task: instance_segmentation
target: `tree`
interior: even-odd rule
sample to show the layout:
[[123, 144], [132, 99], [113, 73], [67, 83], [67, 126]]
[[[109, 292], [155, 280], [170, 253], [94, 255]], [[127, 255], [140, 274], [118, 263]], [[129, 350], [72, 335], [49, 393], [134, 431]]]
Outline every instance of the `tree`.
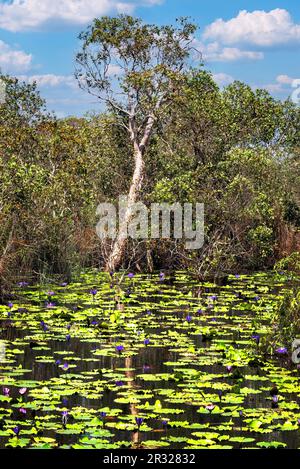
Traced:
[[99, 98], [118, 118], [118, 124], [125, 128], [131, 142], [134, 161], [134, 170], [128, 196], [125, 214], [108, 260], [106, 268], [113, 271], [120, 266], [126, 245], [127, 227], [132, 217], [132, 206], [137, 200], [142, 187], [145, 169], [144, 155], [150, 143], [151, 137], [158, 122], [162, 122], [169, 114], [171, 104], [179, 98], [181, 88], [185, 80], [186, 72], [190, 69], [193, 56], [193, 37], [196, 27], [185, 18], [177, 20], [178, 26], [160, 26], [143, 24], [141, 20], [127, 15], [120, 15], [116, 17], [104, 17], [95, 20], [86, 32], [81, 33], [80, 38], [83, 42], [82, 49], [76, 56], [77, 67], [76, 74], [80, 87]]

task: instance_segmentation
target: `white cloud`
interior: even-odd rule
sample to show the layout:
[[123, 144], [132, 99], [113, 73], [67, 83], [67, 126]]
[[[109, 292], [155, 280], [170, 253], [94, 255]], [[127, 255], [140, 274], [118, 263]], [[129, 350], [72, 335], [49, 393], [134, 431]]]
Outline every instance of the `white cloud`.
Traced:
[[276, 82], [282, 85], [292, 85], [294, 83], [295, 79], [295, 78], [290, 77], [287, 75], [280, 75], [276, 77]]
[[261, 10], [250, 12], [243, 10], [236, 17], [226, 21], [222, 19], [218, 19], [211, 24], [205, 29], [203, 37], [208, 40], [215, 40], [227, 45], [240, 44], [249, 44], [266, 47], [285, 44], [300, 42], [300, 24], [295, 23], [287, 10], [278, 8], [268, 12]]
[[5, 2], [0, 4], [0, 28], [15, 32], [25, 30], [35, 30], [48, 23], [57, 23], [61, 22], [78, 25], [85, 25], [96, 17], [114, 12], [123, 13], [132, 13], [137, 6], [151, 6], [162, 3], [163, 0], [132, 0], [128, 2], [124, 2], [115, 0], [13, 0], [9, 3]]
[[218, 74], [213, 74], [213, 78], [217, 84], [221, 87], [228, 85], [234, 81], [234, 79], [232, 76], [225, 73], [216, 73]]
[[[79, 89], [78, 83], [74, 76], [70, 75], [43, 74], [37, 75], [19, 75], [18, 78], [22, 81], [29, 83], [33, 84], [32, 83], [36, 82], [39, 87], [47, 88], [51, 88], [65, 86], [75, 89]], [[120, 75], [122, 69], [116, 65], [110, 65], [109, 67], [108, 74], [112, 76]]]
[[0, 40], [0, 67], [1, 71], [5, 73], [24, 72], [28, 70], [31, 66], [32, 60], [32, 55], [24, 52], [20, 50], [14, 50], [12, 47]]
[[210, 62], [231, 62], [241, 60], [260, 60], [264, 58], [264, 54], [261, 52], [244, 50], [234, 47], [224, 47], [217, 42], [212, 42], [207, 44], [198, 42], [196, 45], [197, 49], [201, 52], [204, 60]]
[[46, 87], [51, 88], [61, 86], [66, 86], [74, 88], [77, 87], [76, 80], [72, 75], [68, 75], [64, 76], [65, 75], [45, 74], [40, 75], [32, 75], [30, 76], [26, 75], [22, 75], [18, 76], [19, 79], [28, 83], [32, 83], [36, 82], [39, 87]]

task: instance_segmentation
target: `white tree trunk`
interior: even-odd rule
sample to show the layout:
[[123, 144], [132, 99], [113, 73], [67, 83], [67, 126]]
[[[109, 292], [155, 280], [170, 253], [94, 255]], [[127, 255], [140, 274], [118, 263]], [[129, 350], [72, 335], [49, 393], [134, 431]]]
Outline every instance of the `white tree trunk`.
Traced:
[[135, 168], [127, 200], [128, 200], [127, 207], [125, 213], [124, 219], [119, 227], [118, 235], [113, 245], [112, 251], [110, 255], [106, 266], [106, 270], [111, 271], [115, 271], [121, 264], [125, 249], [127, 240], [127, 228], [132, 218], [132, 205], [137, 201], [140, 190], [141, 189], [144, 176], [144, 163], [142, 151], [139, 149], [135, 149]]
[[123, 258], [127, 240], [127, 228], [132, 218], [132, 205], [137, 202], [140, 191], [142, 187], [145, 166], [143, 156], [148, 145], [149, 141], [155, 121], [155, 117], [152, 113], [148, 118], [145, 128], [143, 137], [139, 143], [138, 141], [134, 117], [131, 118], [129, 124], [131, 140], [133, 141], [135, 168], [127, 200], [127, 206], [124, 218], [119, 228], [118, 235], [113, 245], [112, 251], [106, 265], [106, 270], [114, 272], [120, 265]]

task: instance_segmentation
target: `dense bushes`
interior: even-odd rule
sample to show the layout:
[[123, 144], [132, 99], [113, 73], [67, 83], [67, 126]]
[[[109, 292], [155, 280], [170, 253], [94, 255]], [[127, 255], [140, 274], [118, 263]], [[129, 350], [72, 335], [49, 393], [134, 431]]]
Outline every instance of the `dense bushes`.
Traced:
[[[169, 123], [162, 124], [152, 140], [150, 149], [145, 157], [147, 173], [142, 196], [146, 203], [157, 201], [205, 202], [206, 242], [202, 251], [186, 252], [183, 243], [170, 241], [150, 241], [146, 243], [129, 243], [126, 261], [135, 262], [141, 268], [190, 267], [201, 273], [211, 270], [246, 269], [259, 269], [271, 266], [279, 255], [277, 243], [277, 229], [280, 224], [299, 226], [299, 109], [290, 102], [277, 102], [264, 90], [252, 91], [247, 85], [237, 82], [220, 91], [208, 72], [200, 71], [187, 78], [185, 94], [170, 111]], [[117, 200], [118, 196], [127, 192], [132, 172], [132, 160], [126, 133], [115, 125], [115, 116], [107, 114], [59, 120], [47, 114], [35, 86], [20, 83], [15, 79], [4, 77], [7, 82], [7, 102], [0, 106], [0, 271], [2, 287], [21, 274], [29, 275], [58, 273], [69, 276], [75, 268], [91, 264], [102, 266], [108, 248], [97, 239], [95, 231], [97, 206], [99, 202]]]

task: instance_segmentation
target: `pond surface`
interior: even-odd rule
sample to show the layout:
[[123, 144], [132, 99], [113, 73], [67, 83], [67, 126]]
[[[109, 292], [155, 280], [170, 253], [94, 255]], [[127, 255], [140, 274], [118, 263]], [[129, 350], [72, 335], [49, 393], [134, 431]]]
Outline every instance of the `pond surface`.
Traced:
[[71, 448], [167, 448], [171, 449], [300, 447], [299, 419], [300, 373], [296, 365], [290, 366], [290, 356], [283, 354], [262, 360], [260, 350], [264, 336], [270, 332], [273, 311], [287, 283], [285, 276], [259, 273], [253, 275], [229, 276], [222, 286], [211, 282], [199, 282], [182, 271], [170, 275], [137, 275], [123, 278], [120, 289], [108, 274], [88, 270], [73, 284], [28, 286], [24, 284], [15, 289], [13, 304], [0, 306], [0, 447]]

